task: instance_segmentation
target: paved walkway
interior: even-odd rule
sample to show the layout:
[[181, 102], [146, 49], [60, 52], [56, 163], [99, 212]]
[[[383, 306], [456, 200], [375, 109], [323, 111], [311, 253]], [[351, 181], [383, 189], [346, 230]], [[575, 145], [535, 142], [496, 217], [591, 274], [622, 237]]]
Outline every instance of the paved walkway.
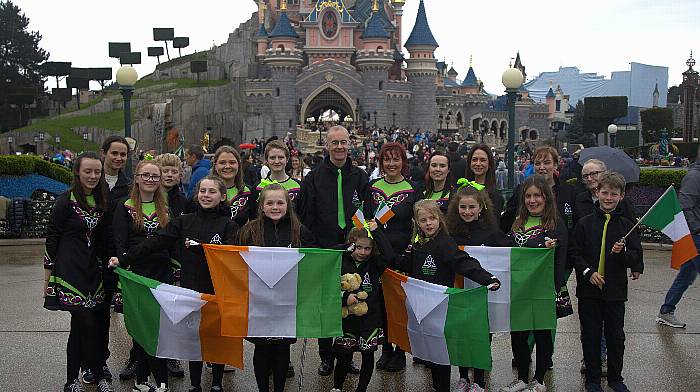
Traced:
[[[668, 265], [669, 251], [646, 251], [646, 272], [641, 280], [630, 284], [630, 300], [627, 305], [626, 330], [627, 336], [624, 375], [631, 391], [659, 391], [670, 392], [700, 391], [700, 375], [698, 368], [700, 345], [700, 288], [697, 284], [689, 289], [679, 306], [678, 316], [689, 324], [688, 329], [676, 330], [656, 325], [654, 319], [663, 298], [675, 275]], [[39, 260], [23, 263], [8, 262], [4, 249], [0, 248], [0, 367], [0, 391], [60, 391], [65, 380], [65, 349], [69, 326], [69, 317], [64, 312], [49, 312], [42, 308], [41, 292], [43, 271]], [[581, 391], [583, 383], [579, 368], [582, 356], [577, 315], [561, 320], [558, 328], [554, 360], [554, 370], [548, 373], [545, 381], [549, 391]], [[430, 372], [423, 367], [411, 364], [409, 355], [407, 371], [394, 374], [375, 372], [369, 391], [430, 391]], [[510, 365], [511, 353], [508, 335], [497, 335], [493, 343], [493, 370], [490, 377], [490, 390], [494, 391], [512, 380], [515, 372]], [[110, 367], [116, 376], [126, 358], [131, 344], [120, 315], [115, 315], [112, 319]], [[316, 376], [318, 361], [316, 342], [309, 341], [307, 349], [307, 362], [304, 371], [304, 391], [330, 391], [333, 378]], [[226, 391], [256, 391], [252, 367], [252, 345], [246, 344], [246, 370], [224, 376]], [[186, 378], [171, 380], [171, 391], [186, 391], [189, 385]], [[292, 360], [298, 372], [302, 343], [293, 345]], [[116, 391], [131, 391], [132, 383], [115, 380], [114, 384]], [[354, 390], [357, 376], [350, 376], [346, 384], [346, 391]], [[297, 391], [298, 379], [288, 382], [286, 391]], [[208, 387], [211, 378], [205, 373], [203, 386]], [[456, 383], [458, 375], [455, 368], [452, 373], [452, 383]]]

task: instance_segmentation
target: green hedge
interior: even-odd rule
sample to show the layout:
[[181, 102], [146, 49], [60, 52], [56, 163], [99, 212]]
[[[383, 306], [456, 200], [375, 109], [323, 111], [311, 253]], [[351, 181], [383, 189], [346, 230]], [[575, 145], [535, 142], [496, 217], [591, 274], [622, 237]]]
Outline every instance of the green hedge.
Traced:
[[[666, 188], [672, 184], [676, 189], [680, 188], [681, 182], [688, 170], [645, 169], [641, 169], [640, 176], [639, 185], [644, 186], [650, 186]], [[566, 181], [571, 184], [576, 184], [577, 180], [578, 179], [574, 178]]]
[[72, 173], [66, 168], [62, 166], [42, 159], [34, 156], [26, 155], [2, 155], [0, 158], [0, 175], [5, 175], [20, 176], [35, 173], [55, 180], [66, 184], [70, 184], [72, 180]]

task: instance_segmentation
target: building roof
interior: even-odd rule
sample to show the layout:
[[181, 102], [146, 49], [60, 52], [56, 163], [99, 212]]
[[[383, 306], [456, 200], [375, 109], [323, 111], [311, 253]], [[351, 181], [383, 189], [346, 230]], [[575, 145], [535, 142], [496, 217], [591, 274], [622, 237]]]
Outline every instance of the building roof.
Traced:
[[444, 78], [444, 85], [445, 87], [458, 88], [460, 87], [460, 84], [457, 82], [449, 78]]
[[448, 75], [452, 75], [457, 76], [458, 74], [458, 73], [453, 67], [450, 67], [449, 71], [448, 69]]
[[261, 22], [260, 27], [256, 35], [256, 37], [262, 37], [266, 38], [268, 37], [268, 33], [265, 28], [264, 23], [262, 23]]
[[417, 46], [430, 46], [437, 47], [439, 46], [432, 33], [427, 20], [427, 17], [423, 0], [421, 0], [413, 29], [409, 37], [404, 46], [406, 47]]
[[374, 12], [370, 18], [366, 27], [361, 37], [363, 39], [370, 39], [374, 38], [385, 39], [390, 38], [388, 33], [382, 24], [381, 19], [379, 12]]
[[550, 87], [546, 95], [546, 98], [555, 98], [556, 96], [554, 92], [551, 87]]
[[287, 16], [286, 12], [281, 12], [279, 19], [277, 23], [272, 31], [269, 35], [270, 38], [283, 37], [296, 38], [300, 38], [292, 26]]
[[478, 86], [478, 80], [475, 75], [475, 73], [473, 69], [474, 68], [470, 66], [467, 75], [464, 80], [462, 84], [462, 86], [467, 87], [474, 87]]

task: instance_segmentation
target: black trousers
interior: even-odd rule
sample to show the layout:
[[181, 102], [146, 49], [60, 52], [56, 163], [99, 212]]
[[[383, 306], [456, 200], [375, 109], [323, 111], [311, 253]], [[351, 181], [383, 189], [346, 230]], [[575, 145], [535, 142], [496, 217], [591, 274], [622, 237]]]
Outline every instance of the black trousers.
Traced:
[[[374, 367], [374, 351], [369, 351], [365, 352], [362, 352], [362, 361], [358, 383], [356, 390], [356, 392], [366, 392], [372, 376]], [[334, 372], [334, 388], [341, 390], [349, 371], [353, 356], [353, 353], [348, 352], [337, 353], [338, 362]]]
[[318, 340], [318, 350], [321, 361], [330, 363], [332, 365], [335, 358], [335, 353], [333, 349], [333, 338], [322, 338]]
[[163, 384], [168, 385], [167, 359], [154, 357], [145, 352], [145, 351], [135, 340], [133, 343], [132, 350], [134, 357], [133, 359], [137, 361], [137, 368], [136, 375], [138, 384], [142, 384], [147, 381], [150, 374], [152, 373], [154, 377], [157, 386]]
[[529, 381], [529, 370], [530, 352], [528, 344], [528, 337], [531, 332], [534, 335], [536, 348], [536, 365], [534, 379], [543, 385], [545, 373], [547, 371], [549, 359], [552, 357], [553, 349], [551, 330], [536, 330], [534, 331], [525, 331], [511, 332], [511, 344], [517, 366], [518, 374], [518, 379], [528, 383]]
[[103, 379], [102, 363], [101, 365], [103, 350], [99, 327], [101, 311], [71, 311], [71, 328], [67, 344], [66, 355], [67, 353], [67, 382], [71, 383], [78, 377], [80, 370], [82, 364], [95, 375], [96, 380]]
[[[485, 388], [486, 384], [485, 383], [485, 370], [483, 369], [472, 368], [473, 372], [474, 382], [478, 384], [481, 388]], [[459, 370], [460, 378], [465, 379], [469, 384], [470, 380], [468, 372], [470, 368], [466, 367], [459, 366]], [[493, 335], [491, 332], [489, 335], [489, 342], [492, 342]]]
[[582, 327], [582, 345], [586, 370], [586, 382], [599, 384], [601, 376], [601, 339], [604, 332], [607, 345], [608, 372], [607, 377], [608, 382], [623, 382], [622, 372], [625, 344], [624, 322], [625, 312], [625, 305], [623, 301], [607, 301], [595, 299], [588, 299], [580, 298], [578, 302], [578, 309]]
[[111, 308], [111, 304], [114, 292], [110, 291], [105, 291], [105, 302], [107, 305], [104, 309], [99, 312], [100, 316], [99, 321], [99, 334], [102, 344], [103, 349], [102, 353], [101, 364], [106, 366], [106, 362], [110, 355], [109, 346], [109, 334], [110, 326]]
[[441, 365], [429, 362], [427, 364], [431, 371], [432, 384], [433, 388], [436, 392], [450, 392], [451, 365]]
[[[201, 386], [201, 379], [203, 367], [203, 362], [199, 361], [190, 361], [189, 364], [190, 380], [191, 386]], [[224, 369], [225, 365], [221, 364], [212, 364], [212, 371], [213, 375], [212, 382], [212, 386], [217, 386], [221, 387], [223, 382]]]
[[256, 344], [253, 357], [253, 365], [256, 381], [260, 392], [269, 392], [269, 376], [271, 371], [273, 377], [273, 392], [284, 392], [286, 380], [286, 375], [290, 361], [290, 344], [281, 343], [279, 344]]

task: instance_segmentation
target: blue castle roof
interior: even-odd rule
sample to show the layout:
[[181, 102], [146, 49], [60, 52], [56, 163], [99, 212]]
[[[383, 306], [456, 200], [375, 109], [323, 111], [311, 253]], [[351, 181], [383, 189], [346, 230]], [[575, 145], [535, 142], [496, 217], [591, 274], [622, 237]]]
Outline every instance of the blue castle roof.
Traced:
[[257, 35], [256, 33], [256, 37], [265, 37], [265, 39], [268, 35], [268, 33], [265, 28], [264, 23], [261, 23]]
[[414, 27], [409, 37], [404, 46], [406, 47], [415, 46], [430, 46], [437, 47], [439, 46], [432, 33], [428, 23], [424, 4], [423, 0], [420, 0], [419, 7]]
[[272, 38], [279, 37], [300, 38], [296, 32], [292, 26], [287, 16], [286, 12], [281, 12], [279, 19], [273, 30], [268, 37]]
[[370, 39], [374, 38], [385, 39], [389, 37], [389, 35], [382, 24], [379, 12], [375, 12], [371, 16], [367, 25], [362, 35], [361, 39]]
[[551, 87], [550, 87], [546, 95], [546, 98], [555, 98], [556, 96], [554, 92]]
[[463, 87], [477, 87], [478, 85], [478, 80], [475, 75], [475, 73], [473, 69], [474, 68], [470, 66], [467, 75], [464, 80], [462, 84]]

